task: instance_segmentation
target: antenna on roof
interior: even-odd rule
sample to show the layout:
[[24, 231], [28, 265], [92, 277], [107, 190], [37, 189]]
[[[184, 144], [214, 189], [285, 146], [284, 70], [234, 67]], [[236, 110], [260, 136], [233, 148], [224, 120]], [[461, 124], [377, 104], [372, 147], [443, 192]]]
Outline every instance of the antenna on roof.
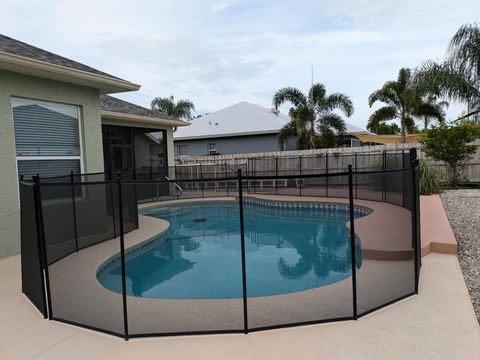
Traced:
[[311, 85], [313, 88], [313, 64], [311, 64]]

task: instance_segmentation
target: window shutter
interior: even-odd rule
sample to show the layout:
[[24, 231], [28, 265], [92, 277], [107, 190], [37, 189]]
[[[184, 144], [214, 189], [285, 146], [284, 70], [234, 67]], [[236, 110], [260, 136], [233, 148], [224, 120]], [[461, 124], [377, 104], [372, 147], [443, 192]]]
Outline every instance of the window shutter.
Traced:
[[16, 150], [17, 156], [80, 156], [79, 123], [77, 112], [77, 107], [68, 105], [48, 103], [36, 101], [20, 99], [13, 99], [13, 113], [15, 136]]

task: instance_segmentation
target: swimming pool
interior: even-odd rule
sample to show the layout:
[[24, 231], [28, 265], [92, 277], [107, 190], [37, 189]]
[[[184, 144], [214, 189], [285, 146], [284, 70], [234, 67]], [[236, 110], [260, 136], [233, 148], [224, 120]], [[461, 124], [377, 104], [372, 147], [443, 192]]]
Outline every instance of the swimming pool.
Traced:
[[[236, 201], [220, 202], [216, 201], [165, 205], [146, 211], [142, 214], [170, 221], [170, 227], [167, 233], [148, 243], [126, 253], [126, 273], [127, 295], [137, 297], [161, 299], [229, 299], [242, 297], [239, 207]], [[349, 219], [348, 205], [342, 204], [295, 203], [262, 201], [246, 199], [244, 209], [244, 218], [246, 257], [247, 291], [249, 297], [269, 296], [309, 290], [344, 280], [351, 276], [351, 255], [349, 233], [346, 223]], [[121, 294], [121, 267], [117, 257], [102, 266], [97, 273], [97, 278], [104, 287]], [[362, 262], [360, 240], [356, 238], [356, 267], [360, 267]], [[355, 217], [366, 216], [370, 209], [355, 207]]]

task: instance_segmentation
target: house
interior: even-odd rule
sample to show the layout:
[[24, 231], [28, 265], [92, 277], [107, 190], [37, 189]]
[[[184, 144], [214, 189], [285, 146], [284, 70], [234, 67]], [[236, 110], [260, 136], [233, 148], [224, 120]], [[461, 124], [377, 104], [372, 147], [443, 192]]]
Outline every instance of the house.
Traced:
[[[290, 137], [280, 150], [277, 139], [278, 131], [290, 121], [290, 117], [274, 109], [269, 109], [246, 102], [241, 102], [193, 120], [190, 127], [179, 128], [174, 133], [175, 157], [188, 156], [197, 156], [268, 152], [282, 150], [295, 150], [295, 138]], [[347, 135], [360, 134], [369, 134], [369, 132], [347, 123]]]
[[167, 172], [168, 166], [174, 163], [173, 129], [188, 125], [188, 123], [107, 95], [138, 90], [140, 85], [127, 81], [77, 62], [0, 34], [0, 122], [2, 130], [0, 134], [0, 198], [2, 205], [0, 209], [0, 258], [19, 252], [20, 241], [18, 180], [20, 176], [29, 177], [38, 174], [42, 177], [79, 173], [101, 172], [108, 169], [119, 169], [140, 167], [153, 165]]

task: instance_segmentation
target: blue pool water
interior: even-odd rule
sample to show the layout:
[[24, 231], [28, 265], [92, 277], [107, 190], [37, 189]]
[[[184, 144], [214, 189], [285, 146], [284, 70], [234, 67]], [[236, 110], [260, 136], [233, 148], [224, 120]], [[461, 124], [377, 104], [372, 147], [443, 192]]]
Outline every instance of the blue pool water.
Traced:
[[[225, 299], [242, 297], [239, 211], [237, 202], [205, 203], [162, 206], [143, 214], [170, 221], [170, 228], [168, 233], [141, 247], [126, 254], [126, 272], [127, 294], [136, 297], [167, 299]], [[246, 203], [244, 208], [247, 281], [248, 297], [276, 295], [307, 290], [338, 282], [351, 276], [351, 259], [349, 231], [344, 224], [350, 219], [345, 206], [334, 209], [313, 209], [283, 208]], [[121, 293], [120, 262], [117, 258], [102, 267], [97, 274], [97, 278], [106, 289]], [[361, 252], [358, 239], [356, 245], [356, 266], [361, 267]]]

